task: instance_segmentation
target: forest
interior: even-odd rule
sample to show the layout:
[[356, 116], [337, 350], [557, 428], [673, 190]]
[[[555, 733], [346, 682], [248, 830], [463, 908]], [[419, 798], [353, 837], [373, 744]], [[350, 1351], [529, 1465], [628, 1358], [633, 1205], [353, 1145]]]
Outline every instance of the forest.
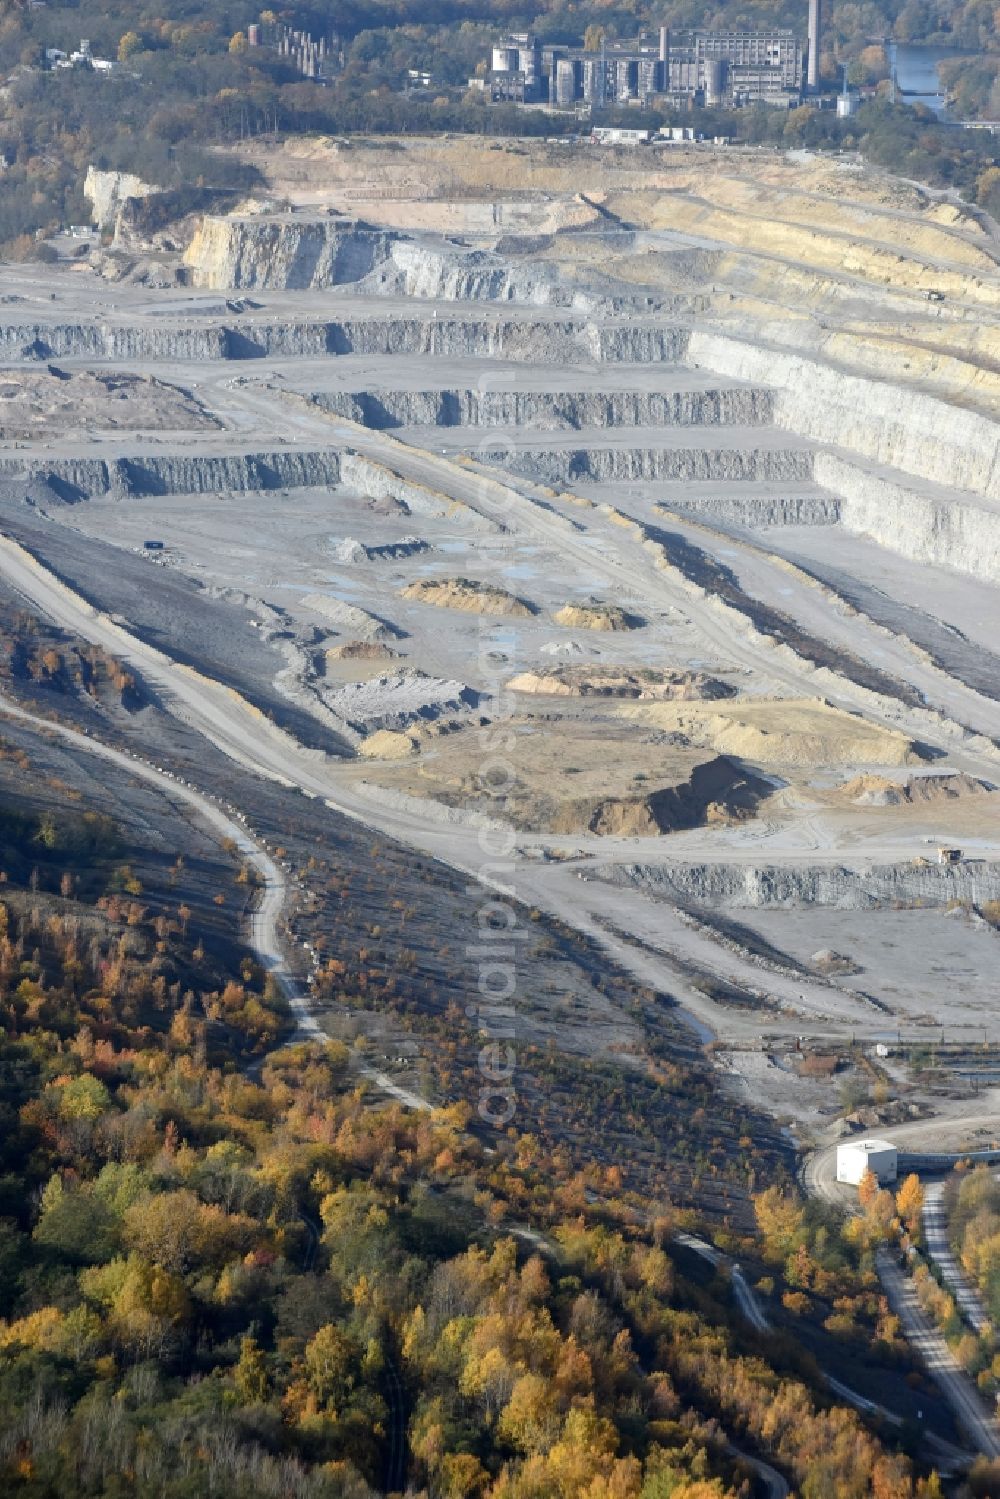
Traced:
[[[261, 13], [253, 0], [174, 0], [167, 15], [147, 0], [112, 7], [104, 0], [39, 4], [16, 0], [0, 12], [0, 245], [14, 258], [35, 255], [38, 235], [88, 217], [80, 187], [88, 165], [124, 168], [160, 185], [238, 189], [250, 185], [253, 175], [232, 156], [212, 149], [260, 133], [461, 131], [502, 135], [568, 133], [578, 125], [510, 107], [488, 108], [464, 90], [499, 28], [534, 28], [544, 41], [578, 41], [589, 25], [613, 35], [632, 35], [641, 24], [736, 26], [777, 23], [805, 31], [805, 4], [756, 2], [722, 10], [704, 0], [675, 0], [664, 5], [556, 1], [528, 6], [506, 0], [443, 0], [418, 6], [411, 0], [310, 4]], [[993, 137], [942, 127], [928, 112], [882, 103], [851, 122], [755, 109], [727, 115], [722, 125], [740, 139], [786, 145], [858, 148], [879, 164], [975, 198], [984, 172], [998, 165]], [[966, 115], [996, 113], [995, 7], [988, 1], [873, 0], [864, 6], [842, 0], [828, 8], [822, 69], [835, 82], [843, 62], [859, 77], [878, 77], [883, 38], [948, 44], [971, 53], [948, 64], [948, 81]], [[247, 47], [247, 26], [263, 14], [336, 38], [345, 63], [325, 87], [306, 81], [273, 49]], [[122, 62], [111, 76], [82, 69], [45, 70], [45, 48], [74, 49], [85, 36], [94, 54]], [[408, 68], [427, 69], [435, 84], [420, 97], [404, 89]], [[675, 122], [653, 111], [647, 123]], [[711, 129], [710, 118], [692, 122]]]
[[[289, 1494], [354, 1498], [389, 1492], [510, 1499], [734, 1499], [751, 1494], [750, 1475], [731, 1442], [769, 1456], [807, 1498], [939, 1495], [938, 1482], [880, 1444], [850, 1411], [816, 1400], [814, 1372], [780, 1339], [752, 1350], [725, 1316], [723, 1287], [691, 1284], [677, 1266], [670, 1238], [678, 1217], [668, 1202], [619, 1197], [613, 1172], [599, 1201], [574, 1172], [539, 1197], [538, 1153], [531, 1136], [514, 1134], [491, 1155], [471, 1136], [464, 1104], [419, 1116], [380, 1102], [357, 1084], [345, 1044], [280, 1045], [289, 1027], [249, 955], [220, 988], [197, 988], [205, 957], [198, 912], [139, 882], [127, 832], [76, 808], [56, 816], [5, 793], [0, 811], [7, 875], [0, 907], [0, 1466], [4, 1493], [65, 1496]], [[757, 1198], [758, 1251], [796, 1318], [827, 1304], [839, 1336], [870, 1341], [876, 1356], [906, 1364], [906, 1350], [877, 1290], [869, 1253], [908, 1209], [884, 1193], [846, 1239], [817, 1210], [772, 1187]]]

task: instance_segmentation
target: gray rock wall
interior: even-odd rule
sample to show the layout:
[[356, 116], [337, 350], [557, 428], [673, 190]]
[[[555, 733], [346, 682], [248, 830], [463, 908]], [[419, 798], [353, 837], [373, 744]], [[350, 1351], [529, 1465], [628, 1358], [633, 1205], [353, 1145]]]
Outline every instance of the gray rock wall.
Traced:
[[133, 173], [102, 170], [89, 166], [83, 186], [84, 196], [91, 202], [92, 222], [102, 228], [114, 227], [120, 207], [128, 198], [141, 198], [160, 193], [164, 190], [155, 184], [147, 183]]
[[607, 867], [600, 874], [613, 883], [632, 884], [674, 900], [709, 906], [750, 909], [812, 905], [848, 909], [870, 909], [888, 906], [942, 906], [954, 901], [977, 904], [1000, 898], [1000, 863], [972, 860], [955, 865], [910, 863], [852, 868], [841, 865], [778, 865], [704, 864]]
[[543, 429], [634, 426], [762, 425], [771, 421], [771, 392], [749, 387], [717, 390], [666, 392], [536, 392], [457, 389], [432, 391], [378, 390], [367, 392], [337, 392], [317, 398], [324, 408], [378, 430], [400, 426], [528, 426]]
[[494, 358], [526, 363], [559, 362], [565, 357], [596, 362], [680, 362], [685, 356], [689, 333], [682, 328], [589, 323], [563, 319], [548, 321], [490, 319], [361, 317], [345, 320], [277, 323], [243, 319], [224, 324], [136, 326], [102, 323], [0, 323], [0, 358], [9, 359], [87, 358], [195, 361], [354, 354]]
[[340, 456], [333, 450], [313, 452], [278, 451], [232, 455], [149, 455], [111, 459], [0, 459], [0, 477], [11, 480], [22, 478], [46, 481], [60, 497], [70, 502], [109, 495], [124, 498], [174, 494], [216, 493], [229, 490], [238, 492], [294, 487], [321, 487], [338, 483], [340, 476]]
[[441, 301], [464, 301], [517, 302], [523, 305], [550, 306], [573, 306], [575, 299], [572, 289], [565, 284], [556, 267], [536, 262], [512, 262], [491, 252], [458, 250], [414, 241], [399, 241], [394, 245], [390, 262], [381, 267], [377, 275], [368, 278], [365, 291]]
[[226, 358], [226, 330], [218, 326], [168, 328], [81, 323], [77, 324], [0, 324], [0, 358], [9, 359], [91, 358], [101, 360], [145, 360], [172, 359], [198, 361]]
[[835, 495], [822, 492], [794, 494], [763, 493], [742, 495], [734, 494], [698, 495], [689, 490], [669, 502], [673, 508], [686, 514], [707, 516], [723, 525], [731, 525], [753, 530], [777, 526], [810, 526], [835, 524], [840, 520], [841, 502]]
[[715, 449], [708, 447], [656, 448], [638, 447], [624, 448], [594, 448], [516, 452], [509, 449], [476, 450], [477, 460], [504, 468], [511, 472], [548, 483], [570, 483], [576, 481], [604, 482], [625, 480], [756, 481], [795, 482], [811, 479], [813, 455], [809, 451], [765, 448]]

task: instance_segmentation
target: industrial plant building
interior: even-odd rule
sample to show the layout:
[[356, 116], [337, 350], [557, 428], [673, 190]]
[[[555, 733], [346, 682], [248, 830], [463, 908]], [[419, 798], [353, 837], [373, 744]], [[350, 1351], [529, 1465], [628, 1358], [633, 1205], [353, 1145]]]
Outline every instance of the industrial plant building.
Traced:
[[896, 1146], [885, 1140], [864, 1138], [851, 1140], [836, 1147], [837, 1182], [858, 1186], [870, 1171], [881, 1187], [897, 1180], [898, 1158]]
[[486, 84], [491, 100], [571, 108], [581, 103], [594, 108], [647, 103], [655, 99], [721, 108], [763, 103], [789, 106], [799, 101], [807, 82], [807, 55], [810, 73], [818, 68], [820, 0], [810, 0], [808, 53], [802, 39], [786, 29], [720, 32], [698, 30], [674, 33], [664, 27], [629, 40], [603, 40], [599, 50], [545, 45], [530, 33], [513, 34], [494, 46]]

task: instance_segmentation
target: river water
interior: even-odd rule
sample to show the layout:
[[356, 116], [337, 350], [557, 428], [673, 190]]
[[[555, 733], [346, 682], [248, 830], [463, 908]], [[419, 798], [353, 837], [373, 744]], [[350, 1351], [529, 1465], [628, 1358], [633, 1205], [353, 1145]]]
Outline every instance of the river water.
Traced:
[[922, 103], [942, 117], [946, 115], [945, 102], [938, 76], [938, 64], [944, 60], [967, 54], [960, 49], [941, 47], [890, 43], [890, 68], [894, 63], [902, 102], [911, 105]]

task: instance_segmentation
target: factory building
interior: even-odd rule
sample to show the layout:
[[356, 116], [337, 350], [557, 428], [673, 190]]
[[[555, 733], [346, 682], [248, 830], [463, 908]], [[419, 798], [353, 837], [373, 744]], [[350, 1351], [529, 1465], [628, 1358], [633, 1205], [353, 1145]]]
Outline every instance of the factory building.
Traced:
[[540, 103], [548, 100], [549, 84], [543, 77], [541, 43], [532, 33], [514, 33], [492, 48], [491, 67], [488, 77], [490, 96], [494, 102]]
[[757, 103], [792, 103], [800, 96], [803, 80], [803, 50], [801, 40], [790, 31], [774, 29], [763, 31], [713, 33], [696, 31], [669, 38], [666, 79], [667, 91], [701, 95], [701, 101], [710, 107], [739, 106]]
[[[598, 50], [549, 45], [543, 48], [531, 33], [514, 34], [494, 44], [487, 82], [490, 96], [496, 102], [546, 103], [565, 110], [581, 103], [597, 108], [613, 105], [644, 105], [657, 96], [720, 108], [763, 103], [789, 106], [800, 99], [806, 79], [806, 49], [800, 36], [781, 28], [750, 31], [714, 32], [697, 30], [674, 34], [663, 27], [629, 40], [604, 40]], [[810, 0], [809, 60], [818, 68], [820, 0]]]
[[898, 1160], [896, 1147], [886, 1140], [861, 1138], [852, 1140], [837, 1146], [837, 1182], [858, 1186], [868, 1172], [872, 1173], [881, 1186], [896, 1181]]

